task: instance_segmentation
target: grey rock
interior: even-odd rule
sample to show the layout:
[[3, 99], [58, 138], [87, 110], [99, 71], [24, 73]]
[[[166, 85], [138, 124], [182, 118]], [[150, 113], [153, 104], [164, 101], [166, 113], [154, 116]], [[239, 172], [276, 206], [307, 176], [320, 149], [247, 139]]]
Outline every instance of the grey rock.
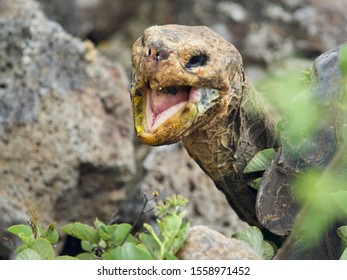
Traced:
[[236, 22], [245, 22], [249, 17], [247, 10], [239, 4], [232, 2], [226, 1], [224, 2], [220, 2], [217, 6], [217, 11], [221, 13], [223, 13], [231, 19]]
[[126, 22], [139, 5], [140, 0], [87, 0], [38, 0], [47, 16], [51, 19], [61, 24], [68, 33], [83, 38], [87, 38], [97, 43], [109, 38], [113, 33], [124, 28]]
[[242, 241], [231, 238], [228, 238], [220, 233], [205, 226], [197, 226], [191, 228], [188, 233], [188, 236], [182, 249], [178, 252], [177, 257], [184, 260], [255, 260], [259, 258], [250, 247], [249, 245]]
[[294, 24], [298, 29], [296, 34], [298, 38], [297, 47], [300, 51], [306, 52], [313, 51], [317, 53], [322, 53], [339, 45], [347, 40], [347, 32], [345, 27], [347, 22], [347, 2], [344, 0], [333, 0], [329, 1], [319, 0], [308, 0], [306, 5], [294, 11]]
[[[7, 226], [21, 222], [25, 223], [29, 218], [26, 214], [29, 201], [34, 204], [42, 224], [57, 221], [58, 226], [75, 220], [90, 222], [96, 218], [108, 219], [116, 201], [124, 199], [125, 193], [123, 187], [133, 176], [135, 172], [134, 150], [132, 142], [133, 134], [128, 86], [128, 80], [122, 67], [101, 57], [90, 42], [83, 42], [67, 34], [60, 25], [46, 19], [35, 1], [21, 0], [0, 0], [0, 198], [0, 236], [5, 235]], [[0, 258], [6, 258], [14, 248], [1, 238]]]
[[274, 26], [270, 24], [262, 23], [264, 24], [254, 24], [251, 26], [251, 30], [246, 37], [244, 42], [245, 46], [243, 50], [243, 53], [247, 59], [254, 61], [261, 62], [267, 64], [271, 64], [283, 57], [289, 56], [293, 53], [294, 49], [293, 42], [289, 38], [285, 38], [285, 32]]
[[277, 21], [281, 21], [289, 23], [293, 21], [293, 16], [282, 7], [278, 5], [274, 4], [270, 4], [265, 8], [265, 12], [264, 13], [269, 19]]

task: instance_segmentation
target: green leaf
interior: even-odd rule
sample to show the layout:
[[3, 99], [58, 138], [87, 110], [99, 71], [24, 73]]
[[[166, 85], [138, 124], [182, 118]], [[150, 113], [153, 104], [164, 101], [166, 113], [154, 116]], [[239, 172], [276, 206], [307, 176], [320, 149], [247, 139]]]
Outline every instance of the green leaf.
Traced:
[[30, 247], [30, 246], [35, 239], [34, 234], [32, 228], [28, 226], [23, 224], [18, 224], [20, 225], [14, 225], [8, 228], [7, 230], [11, 233], [19, 237], [24, 243]]
[[102, 222], [97, 219], [96, 219], [94, 223], [94, 225], [100, 237], [104, 240], [108, 240], [110, 237], [109, 232], [108, 234], [107, 226]]
[[78, 260], [78, 258], [66, 255], [62, 255], [62, 256], [55, 257], [54, 260]]
[[273, 148], [269, 148], [261, 151], [256, 154], [250, 161], [245, 168], [243, 172], [244, 173], [246, 174], [255, 172], [259, 171], [263, 171], [267, 169], [270, 164], [272, 160], [276, 154], [275, 150]]
[[166, 252], [168, 252], [173, 255], [175, 255], [182, 247], [183, 246], [187, 236], [190, 225], [188, 222], [184, 222], [178, 232], [178, 233], [173, 236], [172, 237], [166, 246]]
[[47, 239], [41, 238], [37, 238], [39, 239], [34, 240], [31, 246], [31, 249], [35, 250], [41, 257], [44, 260], [49, 260], [54, 258], [54, 251], [51, 244], [50, 243]]
[[159, 244], [160, 247], [163, 246], [162, 242], [156, 233], [153, 228], [150, 224], [144, 223], [143, 226], [151, 235], [153, 237], [157, 244]]
[[98, 260], [101, 258], [98, 258], [95, 254], [91, 253], [81, 253], [77, 255], [76, 258], [80, 260]]
[[28, 245], [24, 244], [23, 244], [18, 247], [17, 248], [15, 251], [18, 253], [22, 252], [24, 250], [29, 248]]
[[102, 257], [108, 260], [151, 260], [153, 259], [151, 255], [150, 255], [148, 251], [140, 247], [139, 247], [132, 243], [126, 243], [120, 247], [113, 249], [108, 252], [103, 254]]
[[118, 226], [118, 224], [114, 224], [107, 226], [107, 233], [110, 235], [112, 235], [115, 231]]
[[271, 244], [263, 240], [263, 236], [261, 232], [258, 228], [253, 226], [241, 232], [236, 233], [231, 236], [237, 239], [241, 240], [249, 244], [256, 254], [262, 259], [271, 259], [274, 255], [274, 249], [271, 245]]
[[345, 45], [339, 50], [339, 54], [340, 68], [342, 73], [344, 77], [347, 77], [347, 45]]
[[124, 223], [122, 224], [118, 224], [113, 233], [110, 239], [112, 241], [117, 245], [121, 245], [121, 244], [126, 237], [126, 242], [134, 242], [134, 238], [128, 233], [130, 232], [132, 227], [130, 224]]
[[249, 186], [254, 189], [257, 190], [259, 190], [262, 180], [262, 177], [258, 178], [257, 178], [247, 183], [248, 185]]
[[97, 219], [94, 221], [94, 225], [97, 230], [100, 230], [106, 233], [107, 233], [107, 226], [101, 221]]
[[182, 223], [182, 219], [176, 215], [168, 215], [158, 221], [158, 223], [160, 230], [160, 234], [163, 238], [163, 242], [166, 244], [172, 240], [173, 238], [178, 232], [180, 228]]
[[331, 193], [330, 196], [332, 199], [341, 210], [347, 215], [347, 191], [337, 191], [339, 192]]
[[154, 259], [159, 260], [162, 258], [161, 255], [160, 245], [155, 238], [151, 235], [145, 233], [141, 233], [139, 237], [139, 238], [142, 242], [142, 244], [151, 255]]
[[84, 251], [88, 252], [92, 252], [92, 250], [96, 247], [94, 246], [90, 242], [83, 240], [81, 242], [81, 246]]
[[13, 225], [6, 230], [13, 234], [19, 236], [19, 234], [22, 234], [24, 236], [29, 236], [33, 235], [33, 231], [31, 227], [23, 224], [18, 224], [20, 225]]
[[22, 251], [22, 252], [17, 255], [16, 260], [42, 260], [41, 256], [34, 250], [29, 248]]
[[30, 247], [32, 243], [35, 239], [34, 234], [33, 234], [29, 236], [27, 236], [23, 233], [19, 233], [18, 236], [27, 246], [28, 244], [28, 247]]
[[89, 241], [91, 243], [98, 244], [100, 237], [99, 239], [98, 231], [94, 228], [88, 225], [79, 222], [75, 222], [62, 227], [63, 231], [69, 235], [70, 235], [81, 240]]
[[54, 230], [47, 230], [47, 232], [42, 236], [45, 238], [52, 244], [56, 244], [59, 240], [59, 234], [57, 230], [53, 229]]
[[337, 231], [338, 236], [340, 237], [344, 245], [347, 246], [347, 226], [342, 226], [338, 228]]
[[347, 260], [347, 247], [342, 254], [340, 258], [340, 260]]
[[172, 252], [166, 251], [165, 251], [164, 260], [177, 260], [177, 257], [174, 255], [170, 253]]
[[107, 244], [105, 240], [100, 240], [98, 244], [98, 247], [104, 249], [107, 247]]

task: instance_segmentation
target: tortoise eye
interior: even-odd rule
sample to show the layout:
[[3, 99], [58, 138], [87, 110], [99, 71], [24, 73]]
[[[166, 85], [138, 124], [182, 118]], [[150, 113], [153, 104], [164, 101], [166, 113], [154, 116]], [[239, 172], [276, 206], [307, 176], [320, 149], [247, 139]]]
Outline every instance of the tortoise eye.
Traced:
[[205, 65], [207, 59], [206, 55], [201, 54], [199, 55], [198, 55], [191, 57], [187, 64], [186, 65], [187, 68], [192, 68], [201, 66]]

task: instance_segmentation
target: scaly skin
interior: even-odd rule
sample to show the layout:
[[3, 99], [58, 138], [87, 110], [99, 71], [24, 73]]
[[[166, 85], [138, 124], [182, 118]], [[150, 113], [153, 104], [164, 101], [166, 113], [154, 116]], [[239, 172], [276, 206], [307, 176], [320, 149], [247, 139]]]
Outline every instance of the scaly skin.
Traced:
[[[252, 157], [259, 151], [276, 145], [274, 124], [268, 117], [258, 95], [245, 76], [240, 55], [234, 46], [207, 27], [192, 27], [175, 25], [153, 26], [145, 30], [143, 35], [134, 43], [132, 57], [132, 77], [131, 94], [136, 132], [141, 141], [150, 145], [159, 145], [175, 143], [181, 140], [190, 155], [214, 181], [216, 185], [226, 196], [229, 203], [242, 219], [252, 225], [263, 227], [256, 218], [255, 209], [256, 192], [247, 186], [247, 182], [253, 179], [252, 175], [243, 174], [243, 170]], [[170, 107], [166, 98], [172, 98], [171, 105], [177, 103], [179, 98], [186, 100], [173, 115], [162, 117], [163, 121], [158, 121], [162, 108]]]

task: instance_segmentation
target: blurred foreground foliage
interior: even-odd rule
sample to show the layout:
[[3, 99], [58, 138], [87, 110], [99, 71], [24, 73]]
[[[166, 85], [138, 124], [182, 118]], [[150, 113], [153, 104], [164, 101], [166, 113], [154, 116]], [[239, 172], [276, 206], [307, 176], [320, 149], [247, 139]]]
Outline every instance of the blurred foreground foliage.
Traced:
[[[327, 86], [326, 96], [317, 96], [315, 84], [321, 82], [314, 79], [313, 73], [314, 69], [298, 71], [298, 70], [268, 75], [257, 87], [262, 93], [269, 108], [273, 108], [278, 121], [276, 127], [281, 141], [293, 150], [303, 151], [307, 145], [307, 152], [318, 141], [316, 137], [323, 127], [336, 117], [340, 119], [340, 128], [331, 128], [342, 130], [335, 133], [339, 136], [337, 150], [330, 161], [325, 165], [323, 170], [312, 167], [301, 171], [293, 182], [295, 199], [302, 207], [291, 233], [291, 238], [294, 243], [300, 232], [304, 231], [306, 236], [312, 236], [305, 241], [306, 245], [312, 241], [312, 246], [316, 239], [321, 239], [328, 227], [336, 223], [347, 225], [347, 102], [346, 98], [347, 88], [347, 45], [343, 45], [339, 50], [338, 56], [339, 60], [339, 68], [343, 77], [335, 81], [342, 92], [342, 100], [334, 101], [335, 112], [323, 103], [329, 99], [329, 103], [333, 99], [330, 95], [335, 94], [332, 89]], [[342, 226], [336, 231], [345, 247], [341, 259], [347, 259], [347, 226]], [[325, 100], [315, 100], [317, 97]]]

